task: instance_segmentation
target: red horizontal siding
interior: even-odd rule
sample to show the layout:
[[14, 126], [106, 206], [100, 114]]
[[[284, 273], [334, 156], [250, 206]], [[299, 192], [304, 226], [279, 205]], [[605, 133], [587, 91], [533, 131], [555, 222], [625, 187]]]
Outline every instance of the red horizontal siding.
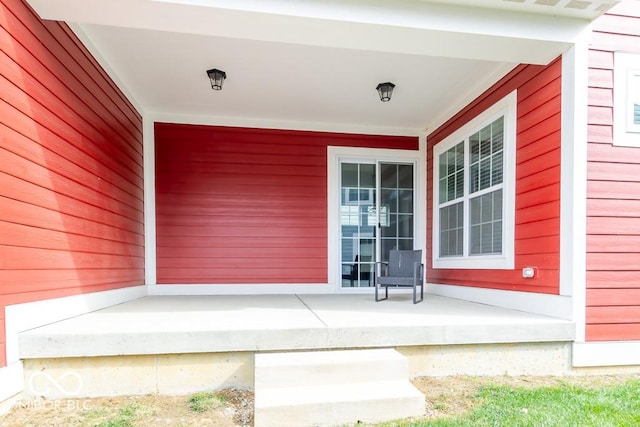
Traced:
[[605, 69], [612, 70], [614, 63], [614, 57], [613, 52], [607, 51], [601, 51], [593, 48], [588, 51], [588, 58], [590, 66], [589, 72], [595, 69]]
[[610, 199], [589, 199], [587, 202], [587, 209], [592, 217], [636, 217], [640, 211], [640, 200]]
[[610, 324], [633, 323], [640, 323], [640, 307], [635, 306], [625, 307], [620, 307], [594, 307], [591, 309], [587, 319], [587, 324]]
[[587, 285], [588, 289], [595, 289], [602, 290], [612, 288], [621, 288], [625, 289], [629, 287], [629, 283], [635, 282], [639, 276], [639, 271], [587, 271]]
[[640, 53], [640, 4], [636, 2], [622, 2], [594, 23], [594, 31], [589, 58], [589, 125], [587, 153], [588, 157], [587, 244], [587, 271], [586, 334], [587, 340], [597, 341], [610, 340], [640, 340], [640, 243], [640, 149], [613, 145], [614, 56], [616, 51], [635, 52]]
[[595, 324], [587, 323], [586, 328], [586, 341], [621, 341], [640, 340], [640, 330], [637, 323], [633, 322], [634, 323], [610, 324], [602, 324], [597, 323]]
[[[544, 293], [559, 293], [559, 242], [560, 186], [560, 126], [561, 60], [559, 59], [545, 67], [520, 65], [504, 78], [428, 137], [427, 177], [433, 177], [433, 147], [461, 126], [481, 113], [494, 103], [514, 90], [518, 90], [516, 158], [515, 270], [474, 270], [434, 269], [431, 262], [433, 248], [428, 237], [427, 274], [428, 282], [497, 289]], [[521, 278], [521, 268], [531, 265], [538, 267], [538, 276], [533, 280]], [[433, 214], [432, 193], [428, 192], [427, 211], [428, 231], [431, 236]]]
[[[608, 217], [601, 217], [589, 216], [587, 219], [587, 231], [588, 235], [595, 235], [599, 234], [612, 235], [640, 235], [640, 218], [636, 217], [630, 217], [616, 216], [615, 219]], [[592, 248], [588, 248], [589, 252]]]
[[612, 144], [613, 140], [612, 126], [607, 126], [592, 124], [588, 124], [588, 140], [590, 144], [600, 143], [607, 144]]
[[418, 138], [370, 136], [292, 131], [181, 125], [156, 123], [156, 155], [157, 283], [229, 284], [236, 283], [327, 283], [327, 145], [404, 149], [417, 150]]
[[[41, 21], [23, 0], [0, 0], [0, 92], [2, 96], [0, 107], [0, 249], [0, 324], [4, 324], [4, 307], [8, 305], [144, 284], [142, 118], [65, 24], [49, 21]], [[0, 327], [0, 366], [6, 364], [4, 327]]]
[[34, 270], [11, 270], [4, 272], [0, 282], [0, 286], [8, 286], [18, 283], [22, 283], [20, 288], [21, 292], [17, 294], [2, 295], [2, 299], [7, 305], [56, 297], [79, 293], [85, 293], [140, 284], [140, 278], [144, 273], [143, 267], [133, 268], [114, 269], [82, 269], [76, 268], [64, 270], [56, 268], [49, 270], [42, 269]]
[[[35, 14], [19, 5], [11, 8], [11, 14], [4, 14], [2, 27], [20, 44], [10, 44], [11, 49], [3, 50], [8, 56], [13, 58], [27, 74], [21, 74], [20, 83], [28, 86], [21, 89], [33, 97], [40, 96], [40, 86], [33, 85], [30, 76], [41, 76], [54, 75], [53, 79], [38, 80], [46, 92], [51, 92], [54, 97], [46, 102], [56, 103], [63, 102], [74, 110], [92, 108], [79, 120], [70, 115], [68, 123], [79, 128], [91, 128], [115, 133], [131, 143], [113, 148], [125, 151], [132, 149], [139, 154], [143, 153], [135, 141], [141, 137], [141, 123], [137, 114], [117, 88], [66, 26], [42, 24]], [[49, 39], [54, 39], [56, 43], [42, 43]], [[131, 156], [131, 160], [141, 164], [137, 158]], [[59, 114], [68, 114], [61, 111], [55, 111]]]
[[[596, 253], [618, 253], [626, 255], [637, 254], [640, 256], [640, 235], [630, 235], [626, 234], [622, 235], [612, 235], [608, 234], [602, 235], [591, 234], [587, 236], [587, 245]], [[633, 259], [631, 264], [634, 264]]]

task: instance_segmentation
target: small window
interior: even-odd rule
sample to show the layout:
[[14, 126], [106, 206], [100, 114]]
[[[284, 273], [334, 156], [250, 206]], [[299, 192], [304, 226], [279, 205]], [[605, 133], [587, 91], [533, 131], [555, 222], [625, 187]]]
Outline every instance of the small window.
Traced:
[[433, 259], [434, 268], [483, 268], [508, 269], [513, 268], [515, 161], [516, 92], [513, 92], [449, 137], [434, 147], [434, 227], [433, 240], [434, 244]]
[[640, 54], [619, 53], [615, 53], [614, 88], [614, 145], [633, 146], [640, 146]]

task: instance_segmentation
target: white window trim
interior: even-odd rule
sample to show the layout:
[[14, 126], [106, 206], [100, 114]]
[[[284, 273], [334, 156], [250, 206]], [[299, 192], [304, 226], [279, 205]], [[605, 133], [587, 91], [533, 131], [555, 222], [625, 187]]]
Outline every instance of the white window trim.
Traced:
[[[433, 156], [433, 226], [432, 235], [433, 247], [432, 254], [433, 268], [472, 269], [514, 269], [515, 209], [515, 171], [517, 92], [514, 91], [499, 101], [435, 146]], [[468, 255], [468, 246], [469, 214], [468, 209], [464, 211], [465, 238], [463, 244], [465, 256], [457, 257], [439, 257], [440, 242], [439, 223], [439, 165], [438, 158], [440, 154], [451, 148], [485, 126], [491, 123], [504, 114], [504, 142], [503, 153], [504, 157], [503, 204], [503, 253], [499, 255]], [[465, 186], [468, 186], [468, 164], [465, 163]]]
[[614, 102], [613, 145], [622, 146], [640, 147], [640, 125], [633, 125], [633, 111], [629, 97], [631, 89], [631, 78], [640, 74], [640, 54], [617, 52], [614, 55]]

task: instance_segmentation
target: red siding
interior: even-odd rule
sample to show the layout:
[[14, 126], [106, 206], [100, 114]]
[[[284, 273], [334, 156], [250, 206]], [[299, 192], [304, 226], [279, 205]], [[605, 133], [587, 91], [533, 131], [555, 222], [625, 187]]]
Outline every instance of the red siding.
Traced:
[[[433, 147], [449, 135], [508, 94], [517, 89], [517, 118], [515, 236], [515, 270], [489, 270], [433, 269], [432, 264], [432, 247], [431, 242], [433, 214], [432, 192], [428, 191], [427, 204], [428, 243], [427, 258], [427, 278], [430, 283], [452, 284], [465, 286], [546, 293], [559, 293], [560, 144], [561, 60], [559, 59], [545, 67], [526, 65], [518, 66], [500, 81], [428, 137], [427, 177], [430, 181], [433, 174]], [[520, 270], [526, 266], [538, 266], [538, 276], [534, 279], [522, 279]]]
[[625, 340], [640, 340], [640, 148], [613, 146], [613, 99], [614, 85], [613, 76], [615, 51], [640, 53], [640, 3], [631, 1], [621, 3], [594, 23], [594, 34], [589, 57], [589, 119], [588, 152], [587, 249], [587, 281], [586, 338], [590, 341]]
[[156, 156], [157, 283], [327, 283], [327, 145], [383, 148], [418, 149], [418, 139], [413, 137], [390, 137], [184, 125], [157, 123], [155, 128]]
[[[144, 284], [142, 134], [140, 116], [65, 24], [41, 20], [22, 0], [0, 0], [0, 93], [2, 97], [0, 104], [0, 274], [0, 325], [4, 324], [4, 307], [12, 304]], [[0, 330], [0, 367], [5, 365], [5, 330], [3, 326]]]

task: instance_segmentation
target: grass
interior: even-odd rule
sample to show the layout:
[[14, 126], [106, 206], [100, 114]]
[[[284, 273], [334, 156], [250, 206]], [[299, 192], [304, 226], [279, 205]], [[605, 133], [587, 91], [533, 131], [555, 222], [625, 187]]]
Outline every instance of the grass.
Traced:
[[136, 419], [140, 416], [141, 409], [140, 405], [134, 404], [129, 404], [121, 408], [120, 407], [116, 416], [100, 423], [95, 425], [98, 427], [133, 427]]
[[408, 422], [404, 421], [380, 424], [379, 427], [457, 427], [498, 426], [521, 427], [529, 426], [542, 427], [563, 427], [567, 426], [594, 427], [619, 427], [640, 425], [640, 379], [632, 379], [620, 385], [607, 387], [590, 388], [566, 384], [550, 387], [528, 388], [505, 386], [489, 386], [481, 387], [476, 396], [476, 404], [470, 411], [463, 415]]
[[189, 405], [190, 409], [196, 412], [205, 412], [211, 409], [219, 407], [225, 405], [226, 401], [226, 398], [214, 392], [200, 392], [200, 393], [193, 394], [189, 400]]

